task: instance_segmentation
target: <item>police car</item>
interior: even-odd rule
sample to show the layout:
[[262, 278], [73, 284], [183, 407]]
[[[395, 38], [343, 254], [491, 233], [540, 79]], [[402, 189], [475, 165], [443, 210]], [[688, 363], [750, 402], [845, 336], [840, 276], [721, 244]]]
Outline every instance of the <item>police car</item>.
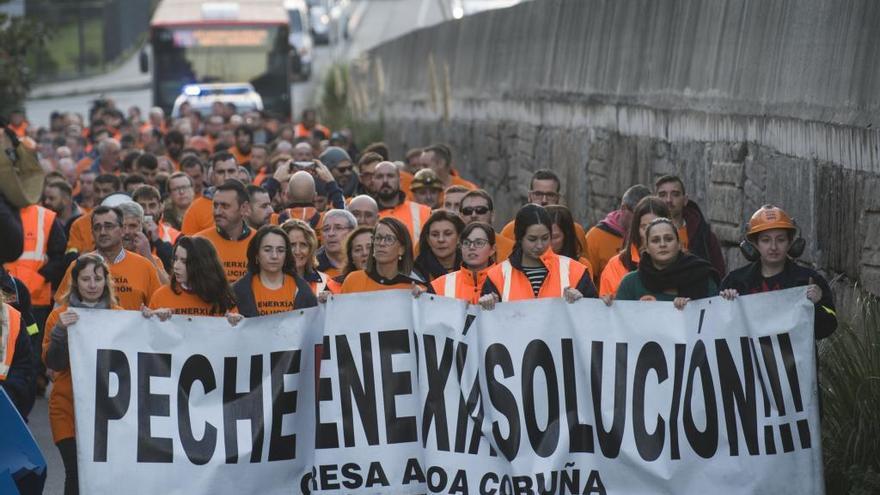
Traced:
[[187, 104], [193, 109], [204, 115], [210, 114], [212, 105], [216, 102], [234, 104], [238, 113], [244, 113], [252, 110], [263, 111], [263, 102], [261, 97], [250, 83], [206, 83], [204, 84], [192, 84], [184, 86], [180, 94], [175, 100], [172, 111], [172, 117], [179, 117], [181, 105]]

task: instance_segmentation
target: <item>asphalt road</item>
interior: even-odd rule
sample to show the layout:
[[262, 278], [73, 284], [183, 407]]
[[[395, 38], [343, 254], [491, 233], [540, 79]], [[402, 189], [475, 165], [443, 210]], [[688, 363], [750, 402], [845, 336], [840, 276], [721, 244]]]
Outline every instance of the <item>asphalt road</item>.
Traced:
[[[350, 40], [334, 46], [319, 46], [316, 51], [312, 80], [296, 83], [292, 87], [295, 116], [304, 107], [314, 105], [318, 99], [321, 77], [334, 60], [349, 60], [369, 48], [418, 28], [440, 22], [444, 19], [441, 7], [446, 0], [355, 0], [355, 14], [360, 16], [351, 32]], [[47, 125], [52, 111], [73, 111], [86, 115], [92, 101], [102, 95], [113, 99], [119, 108], [124, 110], [133, 105], [138, 106], [145, 112], [151, 105], [151, 91], [147, 89], [135, 89], [121, 90], [111, 88], [102, 92], [89, 92], [88, 88], [112, 86], [112, 81], [123, 81], [128, 85], [136, 85], [144, 79], [138, 72], [136, 59], [128, 61], [111, 73], [86, 80], [55, 84], [35, 89], [58, 94], [73, 92], [82, 93], [77, 95], [29, 99], [26, 103], [28, 118], [34, 125]], [[52, 441], [46, 398], [39, 398], [29, 418], [29, 425], [48, 463], [48, 475], [44, 493], [50, 495], [63, 495], [64, 468], [57, 450]]]

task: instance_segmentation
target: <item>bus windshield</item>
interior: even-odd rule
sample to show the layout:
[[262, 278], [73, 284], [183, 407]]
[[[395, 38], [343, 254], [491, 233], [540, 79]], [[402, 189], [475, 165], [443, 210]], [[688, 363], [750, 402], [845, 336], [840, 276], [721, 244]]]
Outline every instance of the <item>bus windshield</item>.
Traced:
[[289, 50], [286, 26], [221, 26], [211, 25], [186, 27], [158, 27], [153, 29], [154, 71], [154, 83], [155, 99], [160, 106], [169, 110], [185, 85], [199, 83], [251, 83], [263, 99], [265, 108], [287, 115], [283, 105], [289, 105], [289, 90], [287, 70]]

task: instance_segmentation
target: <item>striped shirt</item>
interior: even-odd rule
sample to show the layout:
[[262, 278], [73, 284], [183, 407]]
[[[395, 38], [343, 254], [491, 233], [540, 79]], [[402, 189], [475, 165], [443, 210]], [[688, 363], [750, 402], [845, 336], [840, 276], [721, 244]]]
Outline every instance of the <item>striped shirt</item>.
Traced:
[[537, 297], [541, 287], [549, 272], [547, 268], [543, 266], [538, 267], [522, 267], [523, 272], [529, 280], [533, 290], [535, 297]]

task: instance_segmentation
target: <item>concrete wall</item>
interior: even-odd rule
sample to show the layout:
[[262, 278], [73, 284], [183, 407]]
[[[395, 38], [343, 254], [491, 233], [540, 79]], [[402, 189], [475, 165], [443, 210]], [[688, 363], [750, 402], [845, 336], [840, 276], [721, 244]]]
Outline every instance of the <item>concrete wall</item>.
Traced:
[[566, 201], [578, 218], [589, 227], [617, 205], [621, 192], [634, 183], [652, 184], [657, 175], [676, 172], [684, 177], [690, 196], [700, 204], [723, 243], [731, 266], [742, 265], [736, 246], [749, 215], [763, 203], [776, 202], [797, 218], [809, 246], [804, 259], [880, 294], [880, 135], [873, 126], [880, 123], [880, 6], [880, 2], [817, 0], [537, 0], [509, 9], [484, 13], [417, 31], [377, 47], [350, 67], [350, 102], [361, 119], [383, 122], [386, 139], [396, 153], [433, 142], [447, 142], [457, 151], [456, 166], [495, 194], [501, 216], [508, 218], [525, 199], [529, 176], [536, 168], [551, 167], [563, 177]]

